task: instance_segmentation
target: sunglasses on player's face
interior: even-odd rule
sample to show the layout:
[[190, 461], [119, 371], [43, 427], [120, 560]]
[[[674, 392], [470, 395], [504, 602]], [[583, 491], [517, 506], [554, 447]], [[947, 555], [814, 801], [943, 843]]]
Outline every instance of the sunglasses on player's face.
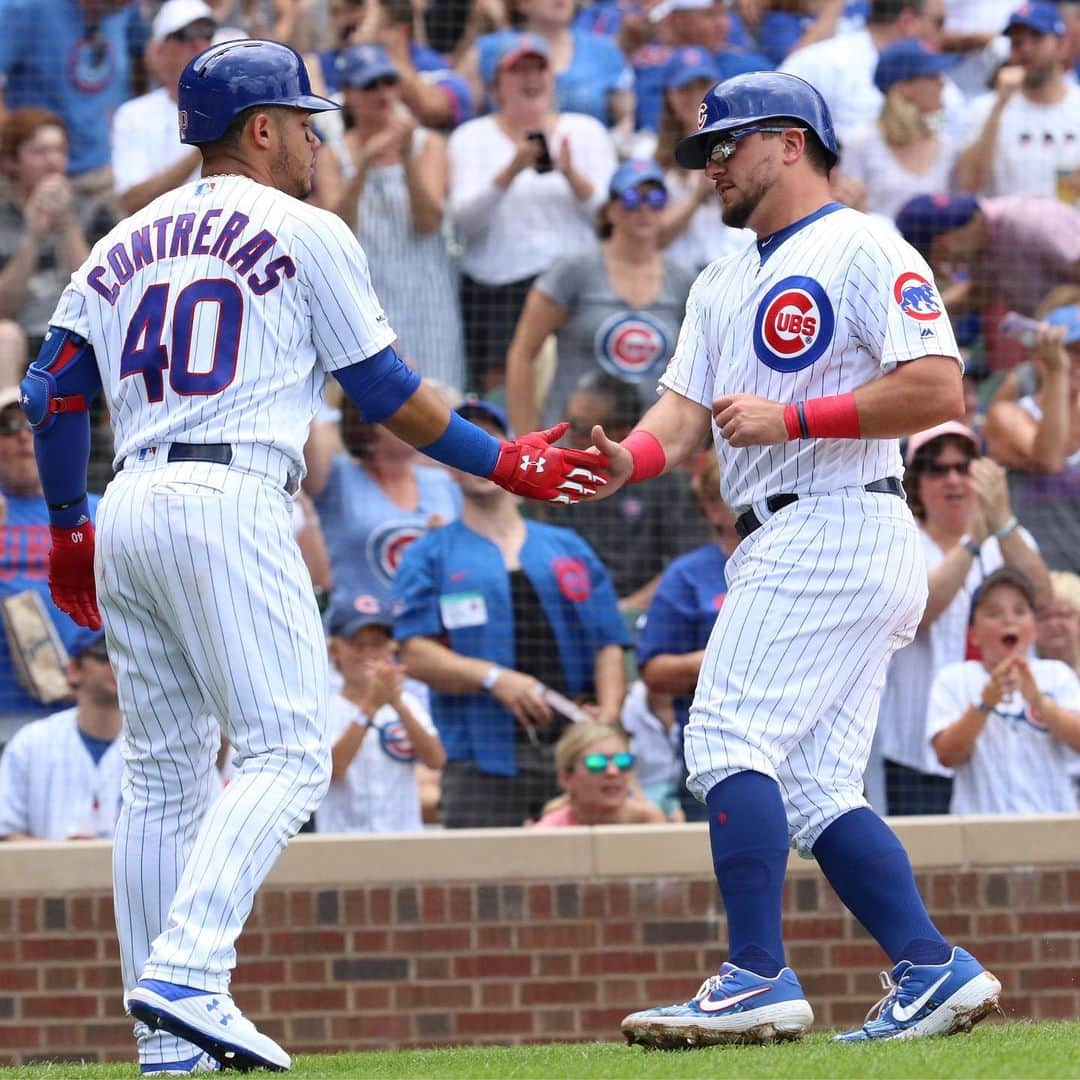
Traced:
[[589, 772], [599, 774], [607, 771], [609, 765], [614, 764], [620, 772], [626, 772], [633, 768], [635, 761], [635, 756], [629, 752], [621, 752], [613, 754], [591, 753], [585, 755], [582, 760], [583, 767]]
[[646, 189], [638, 188], [630, 188], [623, 191], [619, 196], [619, 203], [627, 210], [634, 211], [644, 206], [654, 210], [660, 210], [667, 204], [668, 196], [666, 189], [658, 187], [650, 187]]
[[[791, 126], [753, 126], [736, 131], [726, 133], [711, 144], [708, 155], [709, 160], [715, 165], [722, 165], [734, 154], [740, 141], [748, 136], [759, 133], [781, 133], [787, 130], [792, 130]], [[795, 130], [805, 131], [805, 128], [795, 128]]]

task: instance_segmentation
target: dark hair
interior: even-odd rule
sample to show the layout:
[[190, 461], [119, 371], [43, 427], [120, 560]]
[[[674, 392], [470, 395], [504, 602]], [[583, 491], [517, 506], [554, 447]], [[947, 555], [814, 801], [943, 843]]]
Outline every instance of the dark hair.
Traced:
[[236, 114], [220, 137], [212, 142], [200, 145], [204, 156], [213, 156], [224, 151], [229, 151], [237, 149], [241, 143], [244, 130], [252, 117], [259, 113], [279, 115], [288, 107], [266, 104], [257, 104], [248, 107]]
[[1011, 587], [1022, 593], [1030, 608], [1034, 611], [1036, 607], [1036, 595], [1034, 586], [1028, 576], [1014, 566], [1004, 565], [987, 576], [981, 583], [972, 597], [969, 621], [973, 621], [976, 611], [991, 590], [1000, 587]]
[[608, 407], [605, 420], [606, 426], [617, 429], [632, 428], [641, 416], [641, 402], [636, 386], [607, 372], [599, 370], [592, 370], [583, 375], [575, 385], [575, 391], [606, 400]]
[[925, 507], [921, 499], [921, 478], [926, 474], [928, 465], [935, 461], [944, 448], [951, 446], [963, 452], [970, 462], [978, 456], [976, 449], [968, 438], [954, 433], [947, 433], [932, 439], [918, 449], [911, 462], [906, 468], [904, 481], [909, 509], [915, 518], [920, 522], [925, 521]]
[[[829, 155], [823, 143], [815, 131], [808, 125], [807, 121], [796, 117], [780, 116], [769, 120], [770, 126], [776, 126], [798, 128], [804, 131], [805, 157], [817, 173], [828, 176], [834, 163], [830, 162]], [[767, 133], [764, 137], [771, 137]]]
[[925, 0], [871, 0], [866, 19], [867, 24], [890, 24], [896, 21], [907, 10], [921, 15], [925, 7]]
[[612, 200], [609, 199], [600, 205], [596, 213], [595, 231], [598, 238], [602, 241], [610, 238], [614, 231], [614, 227], [607, 213], [609, 207]]

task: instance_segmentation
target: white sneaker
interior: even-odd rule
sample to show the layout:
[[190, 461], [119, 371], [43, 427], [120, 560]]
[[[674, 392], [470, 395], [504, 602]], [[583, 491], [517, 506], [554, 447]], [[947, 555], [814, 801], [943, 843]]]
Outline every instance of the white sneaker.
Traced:
[[125, 1004], [129, 1013], [155, 1030], [161, 1028], [200, 1047], [223, 1068], [232, 1068], [245, 1071], [258, 1067], [285, 1072], [291, 1065], [290, 1056], [269, 1037], [259, 1032], [253, 1024], [243, 1016], [228, 993], [216, 993], [152, 979], [142, 979], [127, 996]]

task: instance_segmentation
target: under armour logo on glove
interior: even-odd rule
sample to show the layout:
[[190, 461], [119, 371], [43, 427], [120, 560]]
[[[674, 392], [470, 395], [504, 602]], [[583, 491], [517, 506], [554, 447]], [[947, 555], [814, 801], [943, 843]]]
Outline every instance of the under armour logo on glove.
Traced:
[[546, 431], [529, 433], [514, 440], [501, 443], [499, 455], [489, 478], [506, 490], [537, 500], [571, 504], [594, 495], [607, 481], [605, 474], [608, 463], [607, 457], [596, 453], [556, 447], [552, 444], [562, 437], [569, 425], [564, 422]]

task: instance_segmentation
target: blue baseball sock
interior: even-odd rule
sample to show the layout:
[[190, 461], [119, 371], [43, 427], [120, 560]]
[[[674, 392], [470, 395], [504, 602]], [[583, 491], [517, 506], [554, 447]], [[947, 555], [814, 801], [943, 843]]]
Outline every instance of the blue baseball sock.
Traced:
[[895, 963], [905, 958], [915, 964], [942, 964], [950, 958], [951, 948], [934, 925], [919, 894], [907, 854], [892, 829], [867, 806], [844, 814], [825, 829], [813, 847], [813, 853], [825, 875], [840, 899]]
[[707, 797], [713, 865], [727, 914], [729, 941], [729, 962], [763, 976], [775, 977], [784, 965], [781, 919], [783, 885], [789, 851], [787, 821], [779, 786], [774, 780], [758, 772], [747, 771], [731, 775], [712, 788]]

